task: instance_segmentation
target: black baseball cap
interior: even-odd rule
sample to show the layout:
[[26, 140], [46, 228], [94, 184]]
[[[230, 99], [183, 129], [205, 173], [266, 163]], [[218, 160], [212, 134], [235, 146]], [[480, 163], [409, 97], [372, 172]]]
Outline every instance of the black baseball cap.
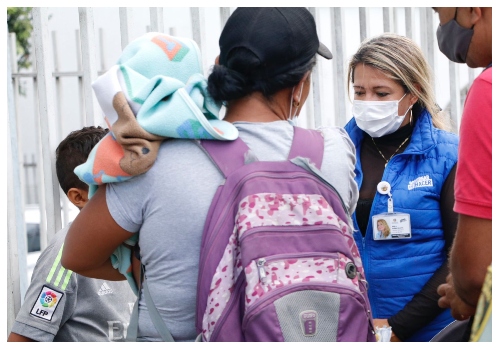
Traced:
[[253, 70], [253, 74], [260, 76], [259, 78], [271, 78], [307, 63], [316, 53], [325, 58], [332, 59], [332, 54], [328, 48], [319, 41], [316, 29], [316, 25], [313, 15], [304, 7], [239, 7], [229, 17], [222, 31], [219, 41], [220, 52], [219, 64], [238, 71], [243, 62], [235, 63], [231, 56], [235, 52], [243, 52], [237, 49], [243, 49], [253, 56], [253, 62], [257, 61], [257, 71]]

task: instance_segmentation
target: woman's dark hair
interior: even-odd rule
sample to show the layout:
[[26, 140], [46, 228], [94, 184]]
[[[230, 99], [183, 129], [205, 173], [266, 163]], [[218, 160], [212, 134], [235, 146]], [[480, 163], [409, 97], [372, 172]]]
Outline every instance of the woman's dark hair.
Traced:
[[231, 69], [225, 66], [219, 65], [214, 65], [211, 73], [208, 78], [208, 91], [214, 100], [221, 102], [226, 102], [242, 98], [254, 92], [261, 92], [266, 99], [271, 99], [274, 94], [283, 89], [297, 85], [307, 72], [311, 71], [316, 63], [316, 55], [305, 64], [292, 69], [287, 72], [270, 77], [262, 73], [265, 69], [265, 64], [262, 64], [254, 54], [245, 48], [236, 48], [230, 54], [227, 64]]

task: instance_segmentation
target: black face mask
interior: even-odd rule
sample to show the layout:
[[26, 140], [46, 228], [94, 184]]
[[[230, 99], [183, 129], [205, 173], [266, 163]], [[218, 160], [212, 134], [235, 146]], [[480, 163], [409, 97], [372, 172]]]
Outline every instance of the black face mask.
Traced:
[[457, 63], [465, 63], [468, 51], [474, 31], [473, 30], [474, 25], [470, 29], [462, 27], [456, 20], [457, 10], [456, 10], [454, 19], [443, 25], [439, 25], [436, 33], [440, 51], [450, 60]]

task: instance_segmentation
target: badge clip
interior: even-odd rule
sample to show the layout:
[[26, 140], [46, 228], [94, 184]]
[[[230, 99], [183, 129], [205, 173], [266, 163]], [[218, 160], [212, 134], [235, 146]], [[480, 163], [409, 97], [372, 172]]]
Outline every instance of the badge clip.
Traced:
[[381, 181], [377, 186], [377, 190], [380, 194], [389, 196], [388, 201], [388, 213], [393, 213], [393, 201], [391, 191], [390, 193], [391, 188], [390, 184], [386, 181]]

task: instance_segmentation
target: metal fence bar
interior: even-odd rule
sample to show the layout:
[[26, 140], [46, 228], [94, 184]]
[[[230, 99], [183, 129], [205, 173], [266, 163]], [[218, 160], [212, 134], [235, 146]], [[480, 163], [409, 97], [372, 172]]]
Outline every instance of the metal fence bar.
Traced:
[[[57, 109], [56, 107], [57, 113], [56, 117], [57, 119], [57, 123], [56, 136], [58, 140], [61, 140], [62, 132], [62, 122], [63, 124], [61, 109], [62, 111], [61, 105], [62, 101], [61, 94], [61, 83], [59, 75], [55, 75], [55, 87], [56, 101]], [[56, 31], [51, 31], [52, 39], [53, 63], [54, 73], [59, 72], [59, 59], [57, 47], [58, 45]]]
[[393, 22], [393, 32], [397, 33], [398, 29], [398, 20], [397, 11], [397, 7], [392, 7], [392, 11], [391, 11]]
[[394, 32], [394, 21], [393, 12], [391, 7], [383, 7], [383, 31], [386, 32]]
[[359, 10], [359, 15], [360, 35], [360, 42], [363, 42], [368, 36], [369, 38], [369, 27], [370, 23], [369, 18], [369, 8], [364, 7], [360, 7]]
[[[44, 250], [47, 246], [48, 241], [47, 230], [46, 204], [45, 200], [44, 173], [44, 163], [42, 145], [42, 141], [40, 121], [38, 90], [38, 82], [35, 76], [33, 80], [34, 99], [33, 106], [35, 113], [34, 117], [35, 121], [36, 138], [37, 146], [36, 150], [38, 161], [35, 171], [36, 187], [40, 216], [40, 242], [41, 250]], [[35, 67], [36, 65], [36, 52], [35, 50], [33, 60]]]
[[347, 120], [346, 107], [346, 91], [344, 81], [345, 73], [345, 35], [344, 28], [343, 9], [339, 7], [335, 7], [331, 9], [332, 28], [332, 46], [334, 54], [333, 57], [333, 69], [334, 77], [333, 81], [334, 87], [334, 94], [335, 126], [344, 126]]
[[[77, 62], [77, 71], [80, 72], [82, 71], [82, 57], [81, 50], [80, 35], [80, 31], [75, 29], [75, 34]], [[85, 104], [80, 98], [79, 105], [80, 121], [81, 121], [80, 125], [86, 125], [86, 117]], [[78, 75], [78, 96], [83, 96], [83, 91], [84, 90], [83, 83], [83, 75]]]
[[99, 28], [98, 33], [99, 48], [100, 56], [100, 60], [99, 68], [100, 72], [104, 72], [107, 70], [106, 57], [105, 52], [104, 37], [103, 28]]
[[[319, 76], [319, 68], [320, 64], [317, 64], [312, 71], [312, 93], [313, 102], [311, 107], [307, 110], [308, 114], [308, 125], [312, 125], [313, 128], [316, 128], [322, 125], [322, 119], [321, 102], [320, 98], [321, 94], [321, 86]], [[318, 10], [316, 7], [310, 7], [309, 10], [315, 19], [317, 27], [320, 27], [320, 22]]]
[[[52, 74], [55, 75], [55, 86], [57, 109], [57, 140], [58, 142], [63, 139], [62, 132], [63, 125], [62, 110], [62, 103], [61, 84], [60, 77], [56, 74]], [[59, 195], [61, 199], [63, 216], [62, 225], [67, 225], [69, 218], [69, 202], [65, 194], [58, 185], [59, 191]], [[56, 32], [52, 31], [52, 43], [54, 66], [54, 73], [60, 72], [59, 65], [58, 44]]]
[[[26, 195], [22, 198], [25, 198], [25, 203], [26, 203], [30, 204], [34, 202], [32, 198], [30, 186], [31, 181], [29, 179], [29, 170], [30, 166], [28, 162], [27, 161], [27, 155], [23, 153], [23, 166], [25, 183]], [[20, 147], [21, 146], [22, 142], [19, 142]]]
[[427, 19], [426, 33], [427, 39], [427, 49], [428, 55], [427, 59], [433, 71], [434, 71], [435, 67], [435, 45], [434, 45], [436, 38], [436, 27], [434, 24], [435, 15], [434, 17], [433, 10], [429, 7], [424, 7], [424, 12]]
[[419, 9], [420, 13], [420, 32], [421, 42], [420, 46], [432, 70], [435, 71], [434, 49], [435, 31], [433, 11], [431, 8], [423, 7]]
[[414, 11], [412, 7], [405, 7], [405, 36], [413, 40], [414, 40], [415, 33], [413, 17], [414, 17]]
[[83, 77], [83, 89], [85, 105], [85, 126], [91, 126], [98, 125], [102, 119], [102, 115], [91, 86], [92, 82], [96, 80], [98, 76], [97, 72], [96, 51], [96, 44], [94, 26], [93, 12], [92, 8], [79, 8], [80, 26], [80, 36], [82, 55]]
[[[11, 33], [7, 35], [9, 40], [8, 42], [9, 48], [8, 53], [10, 61], [10, 72], [18, 72], [18, 67], [16, 53], [16, 33]], [[19, 93], [20, 85], [19, 78], [15, 77], [9, 83], [13, 84], [12, 88], [13, 96], [13, 105], [16, 121], [20, 120], [19, 119]], [[18, 140], [21, 140], [21, 126], [16, 122], [16, 135], [18, 142], [17, 154], [18, 156], [18, 165], [21, 169], [23, 166], [23, 161], [21, 160], [23, 153], [23, 144]], [[24, 172], [20, 172], [20, 179], [21, 193], [24, 202], [26, 195], [26, 191], [25, 187], [27, 182]]]
[[150, 10], [150, 30], [153, 32], [158, 32], [163, 33], [164, 31], [164, 22], [163, 11], [163, 7], [151, 7]]
[[120, 25], [121, 41], [121, 46], [122, 50], [127, 46], [130, 40], [129, 33], [128, 8], [124, 7], [120, 7], [119, 10]]
[[223, 27], [224, 29], [225, 24], [230, 16], [231, 13], [230, 8], [231, 7], [221, 7], [220, 10], [220, 17], [221, 31]]
[[460, 97], [459, 68], [457, 64], [451, 61], [449, 62], [450, 92], [450, 115], [456, 129], [452, 131], [457, 132], [458, 128], [459, 130], [460, 118], [462, 113], [462, 109], [461, 105], [462, 105]]
[[39, 196], [38, 197], [39, 189], [37, 178], [37, 167], [39, 166], [35, 160], [35, 156], [36, 155], [32, 154], [32, 165], [33, 163], [32, 170], [32, 176], [33, 182], [32, 180], [33, 188], [34, 199], [33, 203], [40, 205]]
[[54, 130], [51, 116], [55, 116], [54, 95], [54, 87], [51, 75], [53, 69], [49, 54], [48, 15], [48, 9], [35, 7], [32, 12], [33, 14], [33, 28], [37, 65], [37, 80], [41, 86], [38, 90], [39, 100], [40, 124], [41, 138], [43, 158], [44, 182], [44, 189], [46, 206], [47, 232], [47, 240], [50, 241], [57, 231], [61, 230], [61, 219], [60, 206], [59, 187], [57, 179], [55, 175], [55, 159], [54, 154], [56, 146], [55, 143], [55, 138], [50, 129]]
[[209, 66], [207, 62], [206, 51], [206, 46], [205, 29], [204, 31], [205, 25], [205, 16], [203, 8], [195, 7], [191, 7], [190, 9], [193, 35], [193, 39], [198, 45], [201, 53], [203, 65], [203, 72], [206, 72]]
[[7, 217], [8, 221], [7, 244], [8, 267], [7, 286], [9, 292], [7, 298], [7, 333], [11, 329], [21, 305], [23, 297], [27, 289], [26, 260], [27, 249], [26, 246], [25, 227], [23, 218], [24, 208], [21, 189], [18, 146], [16, 117], [13, 86], [10, 77], [12, 71], [10, 45], [7, 46], [7, 72], [9, 79], [7, 79], [8, 115], [8, 123], [7, 136], [10, 142], [7, 142], [8, 156], [7, 164], [8, 172], [8, 202]]
[[475, 79], [475, 70], [472, 68], [468, 68], [468, 82], [467, 91], [469, 90], [472, 84]]

